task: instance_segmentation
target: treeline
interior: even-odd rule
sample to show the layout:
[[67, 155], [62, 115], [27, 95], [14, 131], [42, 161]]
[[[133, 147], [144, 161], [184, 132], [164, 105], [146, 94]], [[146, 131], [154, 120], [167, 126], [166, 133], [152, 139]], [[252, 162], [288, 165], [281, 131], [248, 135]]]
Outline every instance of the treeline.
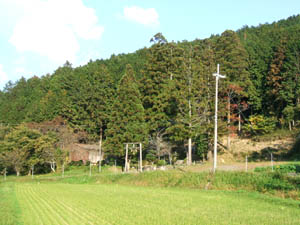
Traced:
[[[206, 159], [211, 148], [213, 130], [215, 87], [215, 78], [211, 75], [216, 72], [217, 64], [220, 64], [220, 73], [226, 75], [226, 79], [219, 80], [219, 126], [220, 134], [228, 136], [228, 149], [230, 149], [230, 136], [237, 134], [258, 134], [271, 131], [277, 127], [289, 129], [296, 125], [300, 115], [300, 89], [299, 85], [300, 67], [300, 16], [294, 16], [284, 20], [255, 27], [244, 27], [236, 32], [227, 30], [220, 35], [214, 35], [206, 39], [189, 42], [169, 42], [160, 32], [151, 39], [152, 46], [137, 51], [131, 54], [113, 55], [110, 59], [91, 61], [86, 65], [75, 68], [68, 62], [54, 72], [41, 77], [33, 77], [27, 80], [22, 78], [15, 83], [9, 82], [0, 93], [0, 123], [15, 126], [22, 123], [39, 123], [61, 117], [76, 131], [84, 131], [88, 134], [84, 141], [89, 142], [103, 140], [103, 148], [108, 158], [122, 158], [124, 154], [124, 142], [143, 142], [145, 149], [144, 153], [147, 160], [152, 161], [165, 156], [171, 161], [186, 158], [189, 165], [193, 159]], [[0, 151], [5, 151], [0, 146]]]

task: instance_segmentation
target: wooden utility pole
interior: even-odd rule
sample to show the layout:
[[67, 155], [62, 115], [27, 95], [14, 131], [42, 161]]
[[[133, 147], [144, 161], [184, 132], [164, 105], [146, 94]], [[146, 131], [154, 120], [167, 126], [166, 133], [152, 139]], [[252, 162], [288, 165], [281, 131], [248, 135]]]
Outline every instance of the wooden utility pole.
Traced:
[[102, 143], [103, 133], [102, 135], [103, 131], [102, 133], [102, 128], [100, 128], [100, 133], [99, 148], [99, 172], [101, 172], [101, 168], [102, 156]]
[[214, 75], [216, 78], [215, 102], [215, 120], [214, 137], [214, 157], [213, 172], [215, 173], [217, 166], [217, 126], [218, 118], [217, 120], [218, 106], [218, 82], [219, 78], [224, 78], [227, 76], [219, 74], [219, 63], [217, 66], [217, 73], [213, 73], [213, 77]]

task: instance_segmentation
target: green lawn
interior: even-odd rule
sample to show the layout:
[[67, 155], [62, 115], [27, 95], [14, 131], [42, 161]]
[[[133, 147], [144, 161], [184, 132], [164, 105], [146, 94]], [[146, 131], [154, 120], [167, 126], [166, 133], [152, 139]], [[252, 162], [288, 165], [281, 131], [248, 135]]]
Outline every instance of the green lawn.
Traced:
[[261, 194], [242, 191], [231, 192], [227, 191], [209, 191], [180, 188], [141, 187], [112, 184], [69, 184], [53, 182], [46, 183], [34, 182], [8, 182], [0, 184], [0, 224], [25, 224], [32, 225], [39, 224], [60, 225], [64, 224], [69, 225], [76, 224], [80, 225], [87, 224], [145, 224], [149, 225], [160, 224], [211, 224], [288, 224], [300, 224], [300, 201], [265, 196]]

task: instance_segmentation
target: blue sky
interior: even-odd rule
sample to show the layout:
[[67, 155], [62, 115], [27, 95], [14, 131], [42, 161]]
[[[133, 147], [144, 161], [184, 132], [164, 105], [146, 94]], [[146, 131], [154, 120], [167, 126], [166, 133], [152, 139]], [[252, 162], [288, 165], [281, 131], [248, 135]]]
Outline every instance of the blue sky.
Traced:
[[68, 59], [74, 66], [83, 65], [91, 59], [108, 58], [113, 54], [133, 52], [141, 48], [150, 46], [149, 39], [158, 32], [162, 32], [169, 41], [176, 41], [200, 39], [206, 38], [213, 34], [219, 34], [228, 29], [237, 30], [245, 25], [254, 26], [268, 22], [269, 23], [300, 13], [300, 0], [294, 0], [218, 0], [184, 0], [63, 0], [0, 0], [0, 90], [8, 80], [16, 81], [22, 77], [29, 78], [35, 75], [39, 76], [52, 73]]

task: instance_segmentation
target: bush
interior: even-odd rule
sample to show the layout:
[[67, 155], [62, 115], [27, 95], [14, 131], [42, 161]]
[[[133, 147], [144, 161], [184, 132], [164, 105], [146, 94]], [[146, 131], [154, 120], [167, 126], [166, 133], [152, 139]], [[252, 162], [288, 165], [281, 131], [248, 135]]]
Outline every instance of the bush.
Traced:
[[77, 161], [71, 161], [69, 164], [69, 166], [80, 166], [84, 165], [83, 161], [81, 160]]
[[273, 131], [276, 127], [276, 122], [277, 122], [276, 118], [272, 117], [265, 117], [262, 115], [251, 115], [248, 121], [249, 123], [244, 126], [245, 132], [251, 135], [260, 135], [269, 133]]
[[290, 152], [289, 151], [289, 155], [294, 157], [295, 158], [300, 159], [300, 134], [296, 139], [296, 140], [293, 145]]
[[[273, 168], [275, 172], [284, 173], [300, 173], [300, 165], [298, 164], [286, 164], [284, 165], [277, 165], [273, 167]], [[255, 168], [254, 172], [270, 172], [272, 169], [272, 167], [270, 166], [266, 167], [259, 167]]]
[[158, 166], [165, 166], [166, 165], [166, 161], [164, 160], [158, 160], [157, 165]]

